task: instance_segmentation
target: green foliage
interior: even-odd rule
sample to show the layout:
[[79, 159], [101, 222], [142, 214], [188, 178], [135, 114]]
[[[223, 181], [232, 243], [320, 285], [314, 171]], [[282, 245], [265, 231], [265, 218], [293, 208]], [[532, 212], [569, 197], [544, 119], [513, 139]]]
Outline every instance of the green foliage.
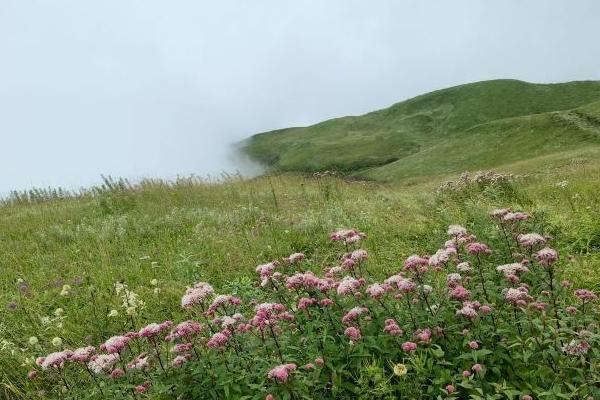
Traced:
[[560, 163], [562, 158], [572, 158], [575, 153], [589, 154], [590, 148], [595, 148], [593, 155], [597, 157], [600, 144], [600, 82], [591, 81], [544, 85], [511, 80], [496, 80], [463, 85], [426, 94], [362, 116], [338, 118], [307, 127], [284, 129], [255, 135], [245, 143], [244, 151], [257, 160], [279, 171], [320, 171], [331, 169], [370, 179], [412, 183], [467, 170], [498, 169], [531, 172], [552, 163]]
[[[372, 279], [379, 280], [398, 271], [403, 260], [412, 253], [432, 254], [445, 239], [447, 225], [460, 222], [480, 238], [504, 250], [497, 231], [490, 227], [487, 214], [491, 209], [504, 206], [529, 211], [536, 217], [529, 229], [555, 237], [552, 242], [563, 257], [559, 268], [578, 286], [600, 290], [599, 224], [600, 200], [596, 182], [600, 182], [600, 168], [596, 157], [567, 160], [551, 173], [502, 179], [466, 177], [436, 192], [436, 180], [411, 186], [288, 175], [267, 176], [251, 180], [233, 178], [221, 183], [182, 180], [174, 183], [157, 181], [74, 194], [13, 199], [0, 206], [0, 302], [0, 375], [2, 396], [13, 399], [31, 398], [33, 393], [44, 389], [50, 397], [60, 397], [59, 388], [46, 378], [30, 381], [25, 376], [32, 367], [32, 358], [60, 349], [51, 343], [55, 337], [61, 338], [64, 346], [74, 348], [89, 342], [95, 345], [132, 327], [121, 297], [115, 294], [115, 283], [124, 282], [145, 304], [135, 311], [134, 328], [168, 318], [177, 321], [190, 317], [178, 306], [186, 287], [198, 281], [211, 281], [218, 293], [235, 293], [247, 300], [264, 298], [265, 292], [255, 285], [255, 266], [300, 251], [306, 254], [305, 268], [318, 272], [339, 262], [341, 249], [327, 244], [326, 235], [339, 227], [355, 227], [367, 233], [370, 259], [367, 265]], [[390, 386], [393, 393], [418, 389], [427, 397], [445, 396], [440, 390], [456, 375], [445, 363], [454, 350], [439, 345], [406, 360], [398, 353], [398, 344], [378, 342], [379, 327], [375, 327], [352, 352], [340, 352], [339, 329], [312, 329], [311, 338], [322, 337], [329, 354], [339, 353], [341, 359], [312, 374], [299, 373], [298, 396], [368, 396], [377, 391], [384, 399]], [[231, 398], [243, 398], [238, 394], [250, 387], [265, 398], [265, 373], [275, 361], [263, 354], [246, 359], [249, 366], [229, 376], [223, 364], [212, 366], [223, 380], [204, 391], [211, 378], [202, 362], [186, 364], [181, 372], [155, 380], [151, 393], [152, 398], [171, 398], [173, 384], [189, 398], [223, 398], [227, 392]], [[491, 368], [487, 370], [485, 394], [491, 398], [514, 398], [523, 391]], [[295, 339], [284, 344], [298, 365], [317, 356], [321, 350]], [[561, 398], [578, 388], [568, 388], [572, 375], [559, 377], [556, 385], [539, 386], [541, 398]], [[68, 377], [75, 386], [86, 385], [86, 396], [98, 398], [99, 390], [83, 372]], [[509, 362], [510, 348], [491, 355], [482, 355], [486, 365]], [[510, 357], [514, 363], [530, 363], [540, 355], [532, 349]], [[405, 363], [411, 373], [409, 381], [393, 375], [391, 364]], [[107, 380], [102, 388], [116, 397], [122, 393]], [[465, 390], [475, 396], [482, 388], [465, 381]], [[36, 336], [40, 342], [31, 346], [29, 337]], [[112, 309], [118, 312], [117, 317], [108, 317]], [[384, 379], [378, 379], [377, 368], [381, 369]], [[548, 377], [542, 369], [539, 382]], [[290, 395], [280, 388], [282, 398]]]

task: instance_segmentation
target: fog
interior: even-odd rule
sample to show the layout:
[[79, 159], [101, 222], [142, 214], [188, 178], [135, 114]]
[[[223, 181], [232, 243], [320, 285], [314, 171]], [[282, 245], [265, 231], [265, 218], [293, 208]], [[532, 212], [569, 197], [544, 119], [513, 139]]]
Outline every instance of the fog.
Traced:
[[216, 174], [237, 169], [250, 173], [255, 171], [232, 157], [232, 144], [260, 131], [314, 123], [332, 117], [367, 112], [428, 91], [467, 82], [498, 78], [513, 78], [537, 82], [600, 79], [600, 1], [478, 1], [382, 1], [321, 0], [307, 1], [169, 1], [141, 0], [63, 1], [0, 0], [0, 193], [35, 186], [60, 186], [72, 188], [98, 183], [101, 174], [132, 178]]

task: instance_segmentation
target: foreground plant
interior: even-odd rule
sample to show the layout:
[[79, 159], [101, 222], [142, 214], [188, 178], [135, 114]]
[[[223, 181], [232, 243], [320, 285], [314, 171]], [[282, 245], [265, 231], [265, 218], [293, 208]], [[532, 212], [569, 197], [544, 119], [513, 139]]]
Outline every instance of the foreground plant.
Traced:
[[189, 315], [185, 321], [174, 323], [168, 319], [116, 334], [97, 347], [88, 346], [73, 350], [67, 349], [37, 358], [38, 369], [30, 371], [28, 376], [61, 396], [82, 398], [78, 388], [93, 384], [98, 390], [87, 390], [88, 396], [102, 398], [138, 398], [144, 396], [179, 396], [185, 398], [309, 399], [314, 398], [522, 398], [599, 398], [600, 392], [597, 297], [590, 289], [574, 288], [562, 276], [559, 253], [548, 245], [550, 238], [526, 230], [530, 215], [501, 208], [490, 213], [500, 235], [494, 248], [480, 241], [463, 226], [453, 225], [448, 228], [448, 240], [431, 256], [415, 254], [400, 262], [397, 273], [377, 283], [369, 273], [369, 252], [357, 248], [367, 235], [351, 228], [331, 233], [332, 245], [340, 248], [339, 265], [325, 268], [321, 276], [312, 272], [315, 268], [302, 252], [257, 267], [261, 298], [216, 294], [211, 284], [201, 281], [185, 291], [180, 305]]

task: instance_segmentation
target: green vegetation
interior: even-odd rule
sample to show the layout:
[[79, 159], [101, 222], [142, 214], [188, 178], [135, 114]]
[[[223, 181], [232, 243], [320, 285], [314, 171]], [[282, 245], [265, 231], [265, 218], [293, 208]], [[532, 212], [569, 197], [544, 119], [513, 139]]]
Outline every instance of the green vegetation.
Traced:
[[[332, 177], [316, 178], [293, 175], [266, 176], [250, 180], [232, 178], [220, 184], [184, 180], [177, 183], [147, 182], [132, 188], [117, 185], [77, 197], [48, 200], [24, 199], [8, 201], [0, 208], [0, 267], [3, 271], [0, 298], [4, 305], [0, 324], [1, 352], [0, 371], [5, 397], [25, 398], [34, 390], [49, 390], [45, 381], [27, 381], [26, 376], [34, 357], [53, 351], [52, 338], [61, 337], [64, 346], [75, 347], [87, 342], [96, 344], [117, 333], [129, 329], [130, 321], [126, 316], [108, 317], [110, 310], [115, 309], [124, 316], [120, 298], [115, 293], [115, 282], [125, 282], [147, 304], [136, 316], [136, 327], [165, 317], [179, 320], [185, 316], [178, 306], [184, 288], [200, 280], [211, 282], [217, 291], [253, 292], [254, 266], [299, 251], [306, 253], [316, 271], [336, 263], [340, 249], [327, 244], [327, 234], [339, 227], [355, 227], [367, 233], [371, 270], [379, 278], [398, 271], [404, 258], [412, 253], [431, 254], [444, 239], [447, 224], [460, 222], [484, 239], [490, 234], [476, 230], [491, 209], [502, 206], [532, 212], [538, 221], [537, 230], [555, 236], [553, 243], [563, 257], [562, 266], [579, 286], [600, 289], [600, 196], [596, 185], [600, 180], [600, 162], [592, 157], [567, 163], [549, 175], [531, 176], [500, 184], [471, 182], [457, 189], [436, 192], [436, 186], [428, 183], [411, 186], [340, 180]], [[28, 343], [29, 336], [36, 336], [41, 343], [33, 346]], [[64, 309], [64, 315], [56, 317], [57, 308]], [[64, 296], [64, 284], [71, 287]]]
[[[92, 379], [78, 368], [68, 370], [69, 390], [62, 390], [59, 375], [48, 369], [35, 379], [26, 378], [38, 356], [88, 343], [97, 346], [109, 337], [167, 319], [203, 318], [180, 309], [181, 296], [188, 287], [199, 281], [211, 282], [217, 293], [231, 293], [244, 298], [269, 299], [257, 284], [256, 266], [302, 251], [307, 257], [302, 266], [321, 274], [324, 268], [337, 265], [344, 248], [327, 240], [327, 234], [339, 228], [355, 228], [369, 236], [361, 245], [369, 252], [368, 268], [373, 279], [379, 280], [398, 272], [410, 254], [432, 255], [447, 238], [447, 226], [455, 223], [463, 225], [481, 241], [505, 250], [499, 230], [490, 224], [489, 211], [500, 206], [528, 212], [535, 216], [527, 228], [553, 237], [551, 244], [560, 253], [559, 269], [576, 287], [600, 290], [600, 82], [578, 82], [554, 85], [534, 85], [517, 81], [494, 81], [456, 87], [425, 95], [364, 116], [337, 119], [306, 128], [296, 128], [254, 136], [245, 151], [279, 171], [253, 179], [229, 177], [220, 182], [206, 182], [191, 178], [175, 182], [145, 181], [135, 185], [107, 180], [105, 185], [75, 195], [63, 191], [37, 190], [13, 195], [0, 204], [0, 302], [0, 397], [14, 399], [42, 397], [72, 399], [103, 398]], [[362, 359], [348, 360], [333, 384], [338, 393], [355, 393], [354, 398], [385, 398], [393, 378], [393, 361], [368, 350]], [[147, 398], [172, 398], [172, 388], [182, 384], [188, 396], [196, 396], [194, 380], [208, 377], [179, 373], [154, 374], [154, 382]], [[254, 352], [259, 355], [243, 379], [256, 385], [254, 398], [261, 399], [272, 389], [286, 399], [286, 392], [265, 378], [267, 371], [282, 360]], [[238, 382], [221, 369], [224, 378], [210, 396], [235, 398]], [[432, 386], [428, 372], [417, 377], [430, 395], [439, 394], [454, 375], [438, 376], [439, 382]], [[129, 315], [115, 284], [125, 284], [141, 301]], [[314, 172], [334, 168], [368, 180], [348, 180], [326, 174], [315, 176], [291, 171]], [[102, 376], [103, 388], [125, 398], [137, 398]], [[472, 175], [459, 177], [460, 172], [492, 169], [517, 175]], [[290, 353], [299, 364], [304, 347], [289, 342]], [[540, 378], [558, 381], [553, 390], [565, 390], [560, 376], [543, 373]], [[553, 357], [553, 338], [545, 338], [546, 356]], [[304, 376], [302, 393], [309, 393], [314, 382]], [[402, 329], [411, 330], [408, 320], [402, 320]], [[521, 365], [527, 365], [530, 354], [524, 354]], [[246, 317], [251, 317], [252, 309], [246, 304]], [[490, 266], [502, 256], [494, 254]], [[450, 179], [454, 182], [440, 186], [441, 181]], [[375, 330], [368, 334], [376, 338], [380, 334]], [[478, 390], [462, 386], [458, 390]]]
[[244, 151], [255, 159], [276, 170], [313, 172], [334, 169], [356, 176], [370, 179], [413, 183], [467, 170], [496, 169], [532, 172], [547, 164], [549, 159], [573, 158], [579, 151], [588, 152], [600, 146], [600, 82], [588, 81], [557, 84], [534, 84], [512, 80], [496, 80], [463, 85], [426, 94], [362, 116], [338, 118], [307, 127], [284, 129], [255, 135], [246, 142]]

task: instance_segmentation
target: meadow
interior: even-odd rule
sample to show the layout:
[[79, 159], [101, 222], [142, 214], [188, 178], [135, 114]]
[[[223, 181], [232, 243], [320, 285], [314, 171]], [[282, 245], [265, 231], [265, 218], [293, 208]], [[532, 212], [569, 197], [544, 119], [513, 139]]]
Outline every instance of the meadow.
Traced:
[[[502, 207], [531, 215], [523, 228], [543, 235], [560, 256], [554, 267], [562, 280], [569, 280], [573, 288], [600, 290], [600, 163], [593, 157], [560, 161], [545, 173], [521, 175], [486, 174], [454, 175], [452, 184], [442, 184], [440, 179], [421, 179], [408, 185], [345, 179], [330, 175], [272, 174], [248, 180], [233, 176], [214, 182], [191, 178], [170, 182], [150, 180], [134, 184], [107, 179], [105, 185], [77, 194], [44, 190], [11, 195], [0, 207], [0, 252], [2, 317], [0, 327], [0, 359], [1, 393], [8, 399], [43, 398], [270, 398], [420, 398], [574, 398], [597, 395], [597, 326], [590, 324], [592, 349], [581, 365], [562, 363], [561, 348], [577, 324], [589, 324], [597, 315], [597, 304], [588, 305], [586, 317], [545, 332], [558, 306], [554, 303], [534, 324], [540, 335], [517, 336], [511, 314], [497, 314], [506, 331], [498, 330], [513, 346], [522, 345], [525, 359], [501, 360], [488, 348], [498, 339], [488, 323], [482, 325], [467, 357], [450, 341], [420, 337], [433, 310], [408, 313], [396, 302], [376, 311], [380, 299], [370, 298], [370, 325], [347, 324], [310, 317], [294, 304], [304, 296], [292, 291], [286, 307], [296, 313], [294, 324], [271, 309], [275, 332], [264, 340], [266, 352], [254, 340], [231, 342], [227, 333], [216, 345], [208, 340], [231, 308], [223, 307], [213, 322], [207, 314], [182, 307], [182, 296], [200, 282], [209, 283], [213, 294], [228, 294], [243, 301], [239, 310], [249, 322], [261, 301], [284, 302], [275, 287], [261, 286], [256, 268], [278, 259], [285, 277], [312, 270], [318, 276], [348, 258], [344, 254], [359, 247], [331, 241], [329, 235], [341, 228], [353, 228], [367, 236], [359, 244], [369, 255], [362, 272], [369, 283], [380, 282], [401, 272], [409, 274], [405, 262], [412, 255], [431, 256], [448, 240], [448, 227], [457, 223], [493, 249], [488, 272], [514, 258], [535, 263], [534, 252], [514, 256], [489, 212]], [[112, 337], [172, 320], [171, 324], [151, 326], [147, 342], [137, 337], [121, 355], [129, 363], [144, 345], [151, 365], [132, 374], [126, 365], [111, 378], [111, 370], [88, 374], [83, 367], [58, 362], [42, 368], [40, 358], [55, 352], [91, 346], [100, 354]], [[179, 322], [189, 320], [203, 324], [204, 337], [194, 344], [208, 355], [185, 353], [175, 366], [167, 342], [162, 349], [152, 337], [168, 334]], [[400, 341], [381, 339], [381, 329], [369, 327], [397, 312], [394, 322], [407, 338]], [[358, 295], [336, 299], [335, 320], [361, 305], [361, 297], [369, 298], [366, 282]], [[514, 377], [528, 372], [528, 358], [537, 363], [557, 362], [561, 371], [548, 368], [528, 386]], [[450, 356], [485, 367], [488, 378], [477, 379], [479, 366], [461, 380], [449, 372], [457, 366]], [[475, 273], [469, 291], [481, 299], [483, 289]], [[295, 253], [303, 254], [295, 272], [284, 260]], [[560, 305], [575, 303], [576, 297], [560, 292]], [[505, 283], [497, 275], [489, 275], [489, 284], [499, 288]], [[543, 284], [535, 276], [523, 279], [536, 290]], [[434, 291], [444, 292], [445, 283], [432, 276]], [[193, 304], [209, 306], [213, 298], [199, 296]], [[404, 342], [419, 345], [415, 353], [404, 349]], [[310, 337], [322, 337], [325, 343], [310, 343]], [[411, 327], [412, 314], [422, 326]], [[426, 303], [416, 295], [415, 308]], [[499, 307], [502, 294], [490, 302]], [[511, 366], [523, 370], [507, 372]], [[253, 327], [262, 333], [265, 326]]]

